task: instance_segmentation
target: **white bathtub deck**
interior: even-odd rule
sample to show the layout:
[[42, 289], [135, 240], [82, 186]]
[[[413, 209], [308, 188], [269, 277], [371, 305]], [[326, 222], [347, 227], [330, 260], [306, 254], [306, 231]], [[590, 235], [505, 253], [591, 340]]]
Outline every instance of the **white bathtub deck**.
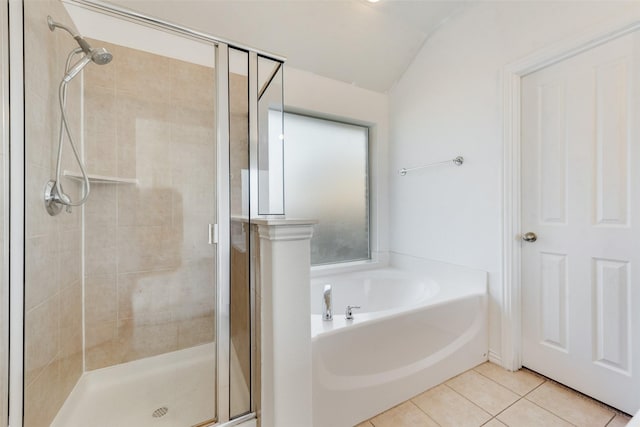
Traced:
[[[51, 427], [124, 427], [128, 426], [145, 427], [189, 427], [214, 418], [215, 412], [215, 347], [213, 343], [89, 372], [84, 374], [63, 406]], [[155, 419], [152, 415], [155, 410], [163, 407], [169, 408], [166, 415]]]

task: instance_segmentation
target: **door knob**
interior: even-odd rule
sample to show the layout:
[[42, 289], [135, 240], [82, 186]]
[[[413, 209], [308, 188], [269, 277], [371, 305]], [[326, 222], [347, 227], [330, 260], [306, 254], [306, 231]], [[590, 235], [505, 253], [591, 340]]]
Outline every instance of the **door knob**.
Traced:
[[522, 236], [522, 240], [526, 242], [535, 242], [537, 239], [537, 235], [533, 232], [528, 232], [523, 235]]

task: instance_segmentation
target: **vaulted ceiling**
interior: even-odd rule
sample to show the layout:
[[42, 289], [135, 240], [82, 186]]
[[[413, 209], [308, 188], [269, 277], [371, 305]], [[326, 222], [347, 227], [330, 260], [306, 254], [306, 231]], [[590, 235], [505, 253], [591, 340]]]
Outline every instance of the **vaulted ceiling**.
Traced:
[[256, 1], [220, 0], [110, 0], [115, 4], [149, 15], [196, 29], [238, 43], [287, 57], [287, 65], [379, 92], [387, 92], [401, 76], [428, 37], [449, 17], [465, 5], [463, 1], [399, 0], [381, 0], [375, 4], [363, 0], [260, 0]]

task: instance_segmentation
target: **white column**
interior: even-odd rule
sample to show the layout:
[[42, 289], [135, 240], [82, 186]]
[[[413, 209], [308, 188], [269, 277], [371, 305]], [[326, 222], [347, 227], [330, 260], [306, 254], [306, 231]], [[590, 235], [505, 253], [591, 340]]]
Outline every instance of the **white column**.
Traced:
[[312, 391], [310, 312], [310, 239], [312, 235], [314, 221], [304, 220], [265, 220], [251, 220], [257, 224], [260, 241], [259, 280], [261, 300], [262, 356], [261, 401], [261, 427], [310, 427], [312, 423]]

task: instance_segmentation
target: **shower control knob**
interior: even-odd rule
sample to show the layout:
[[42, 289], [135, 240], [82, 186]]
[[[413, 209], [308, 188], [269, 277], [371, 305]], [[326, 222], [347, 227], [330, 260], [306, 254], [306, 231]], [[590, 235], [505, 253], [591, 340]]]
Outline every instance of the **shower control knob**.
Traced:
[[523, 235], [522, 236], [522, 240], [526, 242], [535, 242], [537, 239], [537, 235], [533, 232], [528, 232]]

